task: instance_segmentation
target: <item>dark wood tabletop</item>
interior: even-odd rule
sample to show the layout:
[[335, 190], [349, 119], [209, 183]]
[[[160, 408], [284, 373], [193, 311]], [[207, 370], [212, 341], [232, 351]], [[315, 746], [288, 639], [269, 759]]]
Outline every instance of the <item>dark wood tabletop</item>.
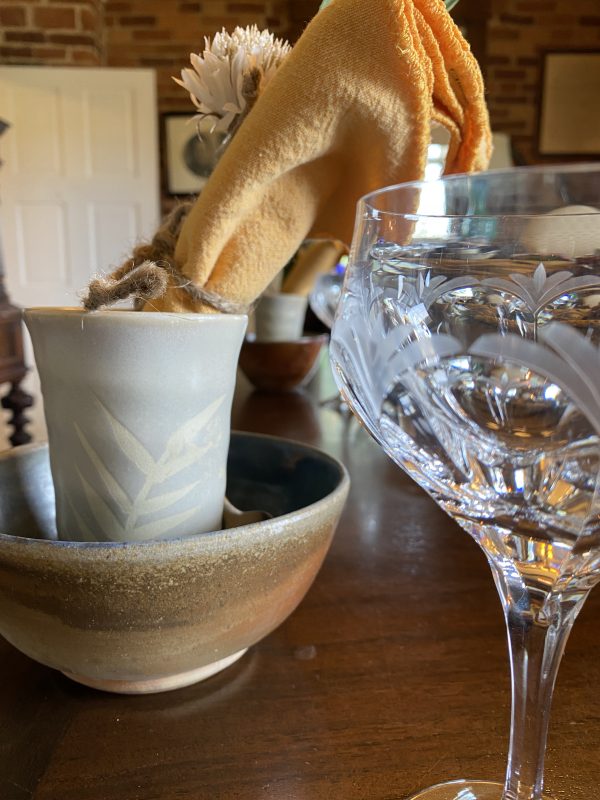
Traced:
[[[316, 401], [328, 391], [322, 379], [308, 392], [269, 394], [253, 392], [241, 381], [234, 406], [233, 425], [238, 429], [274, 434], [316, 445], [344, 461], [352, 477], [351, 495], [328, 556], [309, 594], [289, 619], [229, 669], [202, 683], [170, 693], [133, 697], [105, 694], [78, 685], [25, 657], [0, 639], [0, 800], [377, 800], [401, 800], [417, 790], [440, 781], [465, 777], [502, 780], [506, 755], [510, 704], [508, 664], [502, 615], [487, 563], [475, 543], [387, 458], [358, 425]], [[600, 592], [595, 592], [578, 619], [558, 678], [547, 762], [547, 786], [558, 800], [594, 800], [600, 796]]]

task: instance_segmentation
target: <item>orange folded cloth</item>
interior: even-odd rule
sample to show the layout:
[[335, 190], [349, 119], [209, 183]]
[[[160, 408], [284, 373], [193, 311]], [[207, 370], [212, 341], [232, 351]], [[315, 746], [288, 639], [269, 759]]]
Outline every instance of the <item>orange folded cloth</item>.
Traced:
[[[423, 178], [432, 123], [441, 123], [451, 132], [446, 172], [485, 170], [492, 148], [481, 72], [468, 46], [440, 0], [335, 0], [311, 22], [242, 124], [184, 222], [175, 249], [175, 263], [184, 276], [200, 288], [233, 304], [252, 304], [306, 238], [323, 236], [350, 242], [357, 200], [363, 195], [382, 186]], [[177, 288], [178, 276], [171, 274], [166, 294], [146, 305], [146, 310], [173, 311], [215, 311], [213, 307]]]
[[313, 288], [317, 279], [320, 275], [330, 271], [336, 266], [342, 257], [348, 254], [348, 249], [343, 242], [323, 239], [308, 243], [298, 255], [289, 273], [282, 282], [281, 293], [287, 293], [308, 296]]

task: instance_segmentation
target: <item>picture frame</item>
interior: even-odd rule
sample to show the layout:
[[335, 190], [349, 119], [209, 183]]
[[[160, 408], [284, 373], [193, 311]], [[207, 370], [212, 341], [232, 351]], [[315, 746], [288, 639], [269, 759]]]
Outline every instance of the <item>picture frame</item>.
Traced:
[[538, 135], [538, 153], [542, 156], [566, 156], [584, 159], [600, 155], [600, 105], [598, 101], [600, 94], [600, 51], [586, 50], [552, 51], [544, 53], [542, 75]]
[[173, 112], [162, 115], [161, 128], [163, 172], [165, 193], [172, 196], [193, 195], [200, 193], [216, 164], [220, 154], [219, 150], [225, 138], [224, 134], [212, 130], [215, 120], [211, 118], [202, 120], [194, 119], [195, 114], [184, 112]]

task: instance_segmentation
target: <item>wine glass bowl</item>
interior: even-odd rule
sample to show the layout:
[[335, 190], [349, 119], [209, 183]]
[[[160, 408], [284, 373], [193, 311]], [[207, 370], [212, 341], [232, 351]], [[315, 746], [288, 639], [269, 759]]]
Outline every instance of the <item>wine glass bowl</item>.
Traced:
[[513, 683], [511, 741], [505, 786], [476, 782], [436, 786], [416, 796], [425, 800], [542, 800], [543, 762], [552, 689], [568, 633], [590, 589], [600, 578], [600, 348], [600, 164], [592, 165], [520, 169], [443, 178], [438, 181], [400, 185], [376, 192], [360, 200], [352, 251], [331, 337], [331, 357], [335, 376], [343, 396], [383, 448], [480, 544], [490, 563], [506, 616]]
[[[331, 270], [318, 276], [308, 299], [310, 309], [321, 323], [326, 327], [331, 330], [341, 296], [347, 262], [347, 258], [345, 255]], [[320, 405], [328, 408], [340, 414], [347, 419], [351, 417], [348, 407], [337, 391], [334, 396], [321, 401]]]
[[342, 260], [330, 271], [319, 275], [309, 296], [309, 306], [319, 321], [329, 329], [333, 328], [332, 327], [336, 311], [340, 300], [345, 272], [345, 264]]

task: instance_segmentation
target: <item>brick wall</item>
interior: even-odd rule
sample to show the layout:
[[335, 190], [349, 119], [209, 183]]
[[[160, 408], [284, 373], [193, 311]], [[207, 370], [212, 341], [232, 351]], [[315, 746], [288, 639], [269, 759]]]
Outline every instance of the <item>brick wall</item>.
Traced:
[[1, 0], [0, 11], [0, 64], [42, 64], [88, 66], [101, 64], [103, 59], [102, 46], [103, 29], [102, 18], [102, 0], [33, 0]]
[[[191, 108], [186, 93], [171, 80], [188, 61], [189, 53], [202, 47], [204, 37], [222, 28], [255, 23], [294, 41], [319, 7], [319, 0], [0, 0], [0, 63], [74, 65], [146, 66], [156, 68], [160, 111], [187, 110]], [[540, 161], [536, 151], [538, 105], [544, 52], [553, 49], [600, 49], [600, 0], [462, 0], [453, 13], [458, 22], [465, 25], [486, 73], [488, 99], [493, 129], [510, 133], [521, 162]]]
[[493, 129], [511, 134], [518, 161], [532, 163], [545, 160], [537, 154], [537, 133], [543, 59], [544, 52], [553, 50], [594, 49], [600, 52], [600, 0], [497, 0], [493, 0], [491, 17], [488, 22], [487, 45], [487, 71], [486, 78], [488, 102]]
[[[189, 110], [187, 95], [170, 79], [189, 61], [189, 52], [201, 50], [205, 36], [212, 35], [223, 27], [230, 30], [237, 25], [257, 24], [261, 28], [267, 27], [277, 35], [286, 37], [301, 30], [303, 16], [298, 10], [304, 3], [309, 7], [319, 6], [317, 0], [185, 0], [0, 0], [0, 64], [101, 65], [127, 67], [146, 66], [156, 69], [159, 104], [160, 110]], [[304, 22], [311, 17], [310, 9]]]
[[288, 0], [204, 0], [200, 2], [187, 0], [105, 0], [105, 63], [110, 66], [129, 67], [140, 66], [151, 67], [156, 69], [159, 111], [178, 110], [193, 110], [186, 93], [171, 80], [172, 76], [179, 74], [181, 68], [188, 65], [190, 52], [202, 50], [205, 35], [211, 36], [225, 26], [228, 31], [237, 25], [257, 24], [261, 28], [268, 27], [275, 35], [286, 36], [289, 27]]

